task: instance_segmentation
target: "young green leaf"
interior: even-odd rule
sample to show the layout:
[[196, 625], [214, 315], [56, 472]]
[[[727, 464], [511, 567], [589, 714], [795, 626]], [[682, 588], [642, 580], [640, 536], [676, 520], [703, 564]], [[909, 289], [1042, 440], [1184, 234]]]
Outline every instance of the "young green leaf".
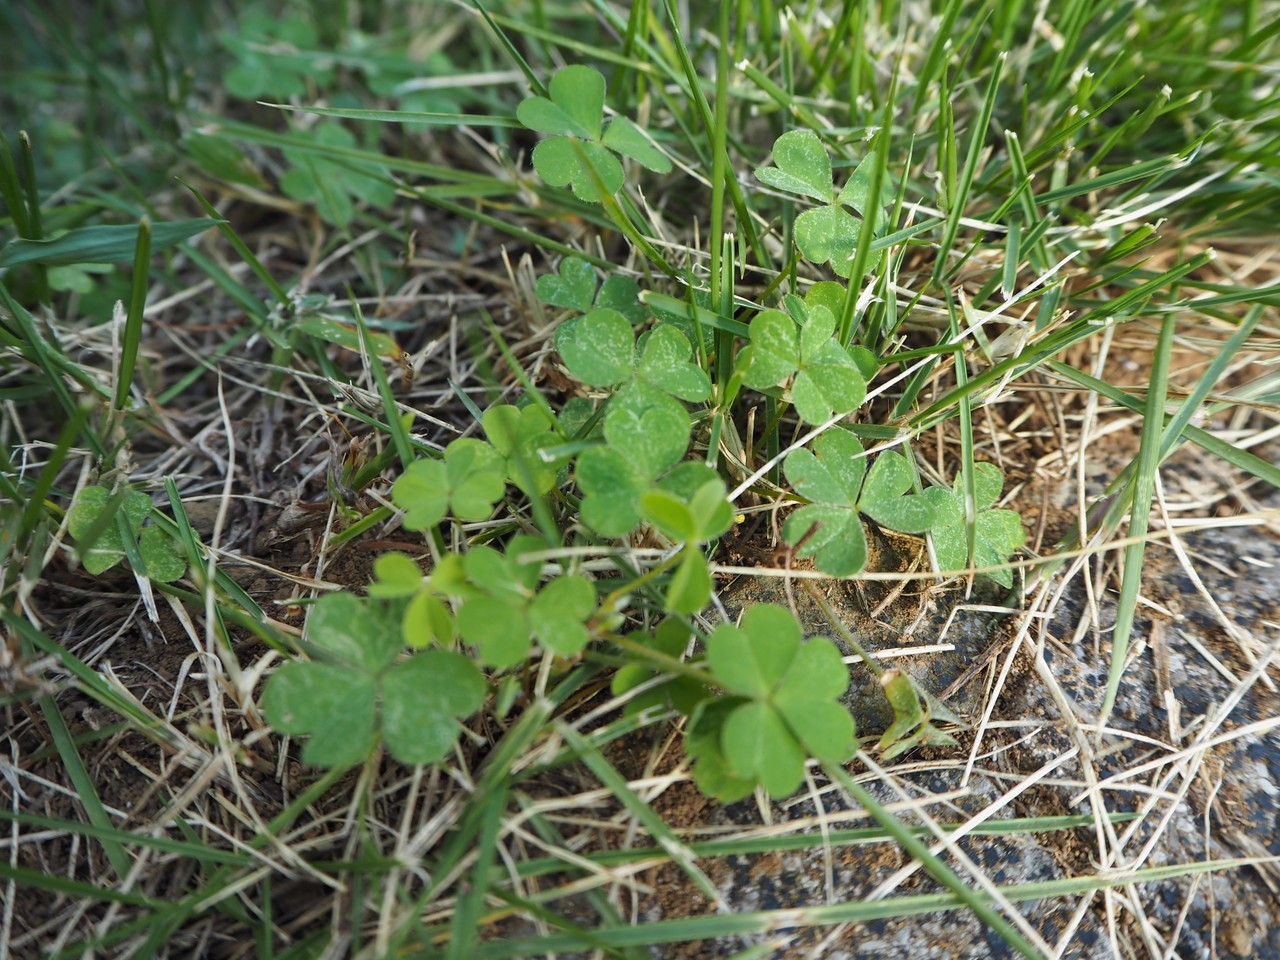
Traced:
[[783, 527], [784, 540], [797, 548], [800, 556], [814, 556], [816, 567], [834, 576], [850, 576], [866, 565], [866, 540], [858, 514], [864, 513], [897, 529], [899, 523], [908, 528], [904, 532], [922, 532], [936, 523], [936, 498], [905, 493], [911, 486], [910, 469], [902, 455], [890, 450], [881, 454], [872, 470], [874, 477], [867, 477], [863, 445], [850, 432], [833, 428], [813, 442], [813, 452], [803, 448], [792, 453], [784, 463], [784, 474], [797, 492], [812, 501], [789, 516]]
[[404, 526], [410, 530], [424, 530], [437, 524], [450, 512], [460, 520], [484, 520], [505, 491], [506, 461], [492, 446], [474, 438], [461, 438], [450, 442], [442, 460], [423, 459], [413, 462], [392, 486], [392, 498], [397, 507], [405, 511]]
[[[882, 752], [882, 760], [888, 761], [918, 746], [956, 746], [956, 740], [934, 726], [931, 710], [932, 705], [942, 705], [926, 694], [922, 697], [909, 675], [897, 669], [888, 669], [879, 679], [896, 719], [885, 731], [877, 745]], [[956, 716], [943, 708], [946, 716], [941, 718], [955, 722], [959, 720]]]
[[533, 167], [544, 181], [554, 186], [571, 186], [576, 196], [585, 201], [599, 202], [601, 198], [597, 183], [610, 195], [621, 189], [624, 179], [623, 168], [615, 153], [627, 156], [657, 172], [667, 172], [672, 168], [669, 159], [649, 141], [635, 124], [626, 118], [616, 118], [604, 129], [603, 118], [606, 87], [603, 76], [597, 70], [581, 65], [572, 65], [558, 70], [550, 82], [547, 97], [534, 96], [526, 99], [517, 107], [517, 119], [528, 128], [552, 137], [538, 143], [532, 154]]
[[487, 687], [483, 677], [467, 657], [442, 651], [429, 651], [395, 663], [402, 646], [393, 606], [362, 600], [347, 592], [324, 595], [317, 603], [309, 619], [307, 638], [321, 659], [288, 663], [269, 678], [263, 696], [263, 709], [269, 723], [283, 733], [311, 736], [303, 750], [303, 761], [313, 765], [343, 767], [368, 757], [379, 728], [392, 755], [404, 763], [432, 763], [444, 758], [455, 741], [459, 727], [456, 718], [471, 714], [482, 705]]
[[[975, 463], [974, 546], [973, 566], [978, 568], [1002, 565], [1025, 543], [1025, 533], [1017, 511], [992, 509], [1003, 488], [1003, 474], [993, 463]], [[924, 492], [933, 504], [935, 518], [930, 530], [938, 563], [943, 571], [955, 571], [969, 568], [968, 533], [963, 493], [958, 479], [954, 490], [933, 486]], [[1006, 589], [1013, 585], [1013, 570], [996, 570], [985, 574]]]
[[382, 599], [397, 599], [416, 596], [424, 587], [424, 576], [422, 571], [412, 558], [400, 552], [389, 551], [380, 554], [374, 562], [374, 570], [375, 582], [368, 587], [369, 596]]
[[566, 461], [565, 457], [548, 457], [543, 453], [563, 443], [549, 415], [540, 407], [532, 404], [523, 408], [503, 404], [493, 406], [483, 414], [482, 422], [486, 435], [493, 446], [507, 461], [506, 473], [510, 482], [529, 495], [544, 494], [554, 487], [557, 474]]
[[724, 623], [707, 640], [708, 663], [723, 688], [747, 701], [731, 710], [723, 723], [721, 749], [733, 778], [759, 782], [776, 799], [790, 794], [800, 785], [806, 755], [830, 762], [842, 763], [855, 753], [853, 718], [836, 700], [848, 687], [848, 673], [838, 650], [826, 637], [815, 637], [802, 643], [799, 623], [784, 607], [759, 603], [744, 614], [740, 628]]

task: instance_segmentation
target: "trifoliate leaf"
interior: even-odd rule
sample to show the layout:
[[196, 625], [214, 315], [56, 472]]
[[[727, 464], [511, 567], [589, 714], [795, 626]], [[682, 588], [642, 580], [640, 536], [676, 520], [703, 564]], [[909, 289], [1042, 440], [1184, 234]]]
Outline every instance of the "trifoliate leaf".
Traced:
[[486, 686], [476, 667], [460, 655], [435, 650], [394, 664], [403, 644], [394, 606], [362, 600], [346, 592], [326, 595], [315, 605], [308, 622], [307, 639], [322, 660], [286, 664], [269, 679], [263, 694], [263, 710], [270, 724], [283, 733], [310, 735], [302, 756], [307, 764], [344, 767], [368, 757], [376, 730], [381, 729], [391, 754], [405, 763], [433, 762], [444, 757], [457, 736], [456, 717], [474, 712], [482, 704]]
[[491, 445], [473, 438], [453, 440], [446, 448], [443, 461], [427, 459], [418, 460], [411, 464], [392, 487], [392, 499], [405, 512], [404, 525], [409, 530], [424, 530], [438, 523], [451, 511], [460, 520], [482, 520], [487, 518], [505, 491], [505, 460]]
[[[975, 465], [974, 568], [981, 568], [1002, 565], [1026, 540], [1020, 516], [1015, 511], [990, 509], [999, 497], [1003, 484], [1003, 476], [994, 464], [980, 463]], [[955, 489], [949, 491], [938, 486], [925, 491], [934, 509], [936, 519], [930, 530], [937, 560], [942, 570], [952, 572], [969, 568], [967, 515], [961, 483], [958, 478]], [[1006, 588], [1013, 587], [1013, 570], [996, 570], [985, 575]]]
[[729, 772], [734, 778], [759, 781], [775, 798], [793, 793], [802, 780], [804, 758], [811, 755], [832, 762], [844, 762], [854, 753], [854, 725], [848, 711], [835, 701], [848, 686], [848, 675], [837, 648], [826, 638], [818, 637], [802, 643], [799, 624], [791, 613], [780, 606], [761, 604], [747, 610], [740, 628], [721, 624], [707, 640], [708, 662], [718, 682], [729, 692], [747, 698], [747, 702], [733, 708], [723, 722], [721, 748]]
[[589, 638], [585, 623], [596, 610], [597, 602], [595, 589], [590, 581], [581, 576], [569, 575], [551, 580], [540, 589], [530, 608], [530, 620], [533, 632], [543, 646], [562, 656], [571, 656], [581, 652]]

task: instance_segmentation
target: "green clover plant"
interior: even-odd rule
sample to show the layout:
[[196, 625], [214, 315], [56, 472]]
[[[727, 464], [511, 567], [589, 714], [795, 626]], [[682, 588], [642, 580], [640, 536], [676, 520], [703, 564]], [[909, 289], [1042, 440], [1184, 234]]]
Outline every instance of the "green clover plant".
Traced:
[[545, 548], [545, 542], [535, 537], [517, 536], [509, 542], [505, 554], [486, 546], [474, 547], [453, 564], [445, 565], [430, 578], [435, 589], [462, 601], [455, 620], [460, 639], [474, 646], [483, 660], [498, 668], [513, 666], [527, 658], [532, 640], [537, 640], [544, 648], [566, 658], [578, 654], [591, 638], [587, 624], [597, 610], [596, 592], [592, 582], [583, 576], [570, 574], [557, 577], [540, 586], [541, 562], [522, 560], [522, 555]]
[[[1003, 486], [1003, 474], [994, 464], [981, 462], [974, 465], [975, 509], [973, 521], [973, 568], [993, 567], [1004, 563], [1025, 543], [1025, 534], [1019, 514], [1012, 510], [991, 508], [999, 499]], [[936, 557], [941, 571], [956, 571], [969, 567], [969, 533], [961, 481], [957, 479], [954, 490], [932, 486], [924, 494], [933, 506], [935, 520], [929, 527]], [[1013, 586], [1013, 570], [988, 570], [984, 575], [1007, 589]]]
[[[684, 300], [654, 290], [642, 296], [634, 280], [569, 255], [534, 284], [537, 298], [560, 311], [553, 342], [565, 369], [584, 389], [566, 389], [560, 405], [516, 374], [530, 391], [516, 404], [493, 404], [479, 416], [486, 441], [466, 436], [407, 466], [390, 491], [406, 530], [424, 532], [434, 566], [393, 551], [377, 557], [367, 599], [343, 592], [320, 599], [308, 625], [309, 661], [287, 664], [269, 682], [263, 700], [269, 722], [284, 732], [310, 735], [302, 756], [307, 762], [340, 766], [368, 756], [379, 741], [400, 761], [433, 763], [449, 755], [463, 719], [481, 707], [493, 682], [492, 715], [503, 719], [530, 689], [530, 657], [542, 657], [538, 683], [581, 683], [605, 665], [617, 666], [608, 686], [632, 714], [675, 711], [687, 718], [684, 747], [702, 792], [729, 802], [758, 789], [782, 798], [802, 784], [807, 759], [843, 764], [856, 753], [855, 722], [842, 701], [850, 679], [839, 650], [827, 637], [805, 638], [795, 614], [780, 606], [756, 604], [734, 624], [699, 630], [714, 587], [709, 555], [736, 518], [725, 484], [762, 451], [781, 447], [780, 431], [856, 416], [880, 361], [848, 331], [836, 333], [856, 291], [830, 279], [809, 284], [805, 295], [767, 291], [759, 307], [734, 294], [732, 267], [723, 270], [717, 299], [691, 273]], [[798, 501], [781, 526], [784, 541], [829, 576], [855, 576], [869, 561], [864, 520], [913, 536], [929, 535], [941, 571], [1000, 566], [1024, 542], [1020, 517], [995, 507], [1004, 480], [996, 466], [979, 463], [973, 470], [974, 503], [966, 505], [963, 484], [922, 488], [910, 455], [891, 448], [870, 458], [854, 431], [836, 423], [807, 445], [789, 452], [766, 488], [779, 504]], [[542, 180], [597, 203], [635, 244], [615, 195], [624, 187], [623, 156], [663, 173], [671, 164], [638, 127], [624, 116], [605, 121], [605, 81], [593, 68], [571, 65], [554, 74], [547, 93], [519, 104], [518, 121], [543, 135], [532, 162]], [[816, 132], [796, 129], [776, 139], [772, 164], [755, 171], [761, 183], [819, 203], [795, 221], [794, 244], [800, 255], [847, 278], [861, 227], [856, 217], [891, 202], [892, 190], [870, 198], [871, 161], [863, 160], [837, 190], [830, 155]], [[936, 724], [961, 722], [906, 674], [874, 667], [895, 719], [878, 744], [885, 760], [917, 747], [954, 743]], [[345, 209], [327, 194], [359, 195], [359, 183], [298, 174], [326, 161], [295, 156], [286, 189], [340, 219]], [[570, 561], [584, 545], [618, 558], [615, 571], [588, 576]], [[341, 346], [361, 345], [339, 319], [304, 330]], [[764, 430], [738, 401], [740, 386], [766, 396]], [[337, 125], [320, 125], [317, 136], [340, 147], [350, 135]], [[105, 535], [95, 548], [116, 563], [124, 549]], [[609, 544], [633, 536], [655, 550], [617, 550]], [[134, 537], [149, 504], [129, 506]], [[1013, 575], [997, 569], [990, 579], [1009, 587]]]
[[805, 758], [812, 756], [835, 764], [849, 760], [855, 751], [855, 724], [848, 710], [837, 701], [849, 685], [848, 671], [836, 646], [824, 636], [802, 641], [802, 631], [795, 617], [783, 607], [760, 603], [746, 610], [740, 625], [722, 624], [707, 639], [707, 660], [720, 686], [740, 700], [717, 717], [718, 743], [701, 744], [699, 763], [711, 764], [701, 776], [713, 784], [721, 782], [716, 795], [733, 795], [742, 785], [758, 783], [777, 799], [793, 793], [802, 781]]
[[797, 297], [790, 297], [787, 304], [793, 315], [777, 310], [762, 310], [750, 323], [751, 344], [739, 353], [738, 364], [745, 385], [757, 389], [766, 389], [789, 384], [787, 392], [800, 418], [808, 424], [824, 423], [835, 413], [849, 413], [863, 403], [866, 393], [866, 384], [859, 361], [834, 338], [836, 319], [827, 306], [819, 304], [810, 307]]
[[619, 116], [604, 124], [605, 80], [599, 72], [586, 66], [570, 65], [556, 72], [548, 86], [549, 97], [531, 96], [518, 105], [517, 118], [526, 128], [552, 136], [539, 142], [532, 154], [534, 168], [545, 182], [553, 186], [570, 186], [579, 199], [598, 203], [601, 197], [597, 184], [609, 195], [616, 194], [624, 183], [624, 170], [617, 155], [625, 156], [658, 173], [668, 173], [672, 167], [670, 161], [631, 120]]
[[284, 733], [310, 736], [301, 754], [305, 763], [342, 768], [367, 758], [379, 737], [394, 758], [408, 764], [437, 763], [450, 752], [460, 730], [458, 719], [471, 715], [484, 704], [487, 688], [484, 677], [469, 657], [452, 651], [430, 650], [400, 658], [403, 645], [392, 604], [361, 599], [341, 591], [319, 599], [308, 620], [307, 639], [316, 659], [290, 662], [270, 677], [263, 693], [263, 709], [269, 724]]
[[[795, 219], [794, 230], [796, 247], [808, 259], [816, 264], [830, 263], [834, 272], [841, 277], [849, 278], [859, 231], [858, 223], [846, 206], [864, 215], [869, 208], [872, 155], [865, 157], [841, 190], [835, 191], [830, 155], [817, 134], [809, 129], [797, 129], [784, 134], [775, 141], [773, 152], [774, 165], [760, 167], [755, 171], [756, 177], [768, 186], [817, 201], [824, 205], [803, 212]], [[881, 195], [881, 206], [892, 200], [892, 193], [886, 190]]]
[[784, 540], [796, 548], [799, 556], [813, 556], [817, 568], [834, 576], [850, 576], [862, 570], [867, 560], [867, 545], [859, 514], [900, 532], [920, 534], [932, 528], [937, 510], [934, 500], [921, 494], [907, 494], [912, 485], [912, 471], [905, 457], [895, 451], [882, 452], [868, 472], [862, 443], [851, 433], [835, 427], [814, 440], [812, 451], [804, 447], [788, 455], [783, 471], [796, 492], [811, 502], [792, 513], [783, 526]]
[[69, 511], [67, 521], [69, 531], [78, 544], [81, 562], [89, 573], [97, 575], [111, 569], [129, 555], [136, 568], [139, 561], [142, 567], [136, 571], [158, 582], [172, 582], [183, 576], [187, 565], [168, 534], [156, 525], [143, 526], [153, 510], [151, 498], [139, 490], [127, 490], [113, 502], [112, 492], [98, 484], [82, 488]]
[[491, 445], [473, 438], [459, 438], [448, 445], [441, 460], [421, 459], [413, 462], [393, 485], [392, 496], [396, 505], [405, 511], [403, 523], [408, 530], [422, 530], [435, 526], [451, 513], [461, 520], [482, 520], [488, 517], [505, 492], [507, 469], [506, 459]]

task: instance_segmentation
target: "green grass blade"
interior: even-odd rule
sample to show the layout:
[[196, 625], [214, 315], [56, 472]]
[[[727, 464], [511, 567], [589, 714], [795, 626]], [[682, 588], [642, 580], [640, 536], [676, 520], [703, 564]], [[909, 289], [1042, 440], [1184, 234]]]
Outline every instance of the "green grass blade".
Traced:
[[128, 403], [141, 339], [143, 317], [149, 281], [151, 238], [151, 225], [149, 217], [144, 215], [138, 224], [128, 311], [121, 343], [120, 358], [115, 393], [114, 406], [117, 411], [123, 411]]
[[38, 701], [43, 716], [64, 767], [90, 823], [101, 831], [98, 840], [118, 878], [122, 879], [128, 875], [132, 862], [120, 841], [119, 833], [113, 829], [111, 819], [98, 794], [94, 780], [83, 763], [65, 720], [52, 696], [44, 694]]
[[1154, 495], [1155, 475], [1161, 459], [1160, 450], [1175, 320], [1170, 313], [1164, 318], [1152, 363], [1136, 471], [1130, 483], [1132, 490], [1130, 513], [1129, 535], [1134, 541], [1125, 548], [1122, 579], [1112, 639], [1109, 675], [1098, 723], [1104, 726], [1114, 705], [1123, 673], [1141, 585], [1146, 534], [1149, 526], [1151, 505]]

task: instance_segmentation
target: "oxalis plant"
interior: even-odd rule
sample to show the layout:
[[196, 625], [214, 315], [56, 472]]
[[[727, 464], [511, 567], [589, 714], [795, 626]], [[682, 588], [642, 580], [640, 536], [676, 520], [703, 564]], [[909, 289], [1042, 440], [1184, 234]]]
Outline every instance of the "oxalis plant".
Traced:
[[[761, 787], [772, 797], [786, 797], [801, 785], [807, 760], [843, 763], [855, 754], [857, 729], [844, 697], [850, 681], [840, 650], [829, 638], [808, 636], [788, 608], [758, 603], [732, 623], [709, 611], [716, 544], [750, 505], [727, 494], [753, 470], [778, 482], [744, 487], [744, 494], [782, 504], [781, 536], [794, 557], [833, 577], [853, 577], [868, 564], [866, 522], [926, 539], [939, 575], [1000, 566], [1023, 544], [1023, 526], [1014, 511], [996, 509], [1004, 479], [995, 465], [979, 463], [946, 487], [924, 484], [906, 440], [869, 451], [854, 430], [881, 359], [842, 327], [850, 292], [838, 280], [822, 280], [724, 315], [694, 289], [688, 304], [570, 256], [536, 284], [538, 298], [560, 311], [554, 344], [564, 369], [580, 387], [557, 405], [531, 387], [519, 402], [483, 411], [481, 432], [407, 466], [390, 491], [405, 528], [423, 535], [428, 564], [400, 552], [380, 556], [366, 597], [343, 592], [322, 598], [312, 611], [301, 655], [270, 678], [263, 699], [267, 720], [280, 731], [304, 737], [303, 761], [328, 767], [356, 763], [382, 748], [403, 763], [435, 763], [448, 758], [469, 716], [488, 710], [500, 719], [535, 690], [554, 689], [557, 704], [604, 670], [629, 711], [684, 717], [685, 748], [701, 790], [728, 802]], [[624, 160], [664, 173], [672, 164], [644, 130], [626, 117], [605, 118], [605, 80], [591, 68], [571, 65], [517, 110], [519, 122], [543, 136], [531, 156], [542, 182], [622, 216], [628, 203]], [[794, 251], [818, 269], [847, 279], [866, 217], [885, 207], [892, 194], [876, 190], [864, 161], [837, 188], [830, 156], [816, 132], [798, 128], [779, 137], [757, 180], [810, 206], [794, 222]], [[878, 744], [887, 758], [913, 745], [949, 742], [931, 722], [939, 707], [898, 671], [879, 671], [896, 721]], [[748, 433], [747, 409], [767, 411], [746, 450], [782, 450], [771, 462], [729, 462], [720, 456], [721, 438]], [[617, 557], [611, 571], [578, 560], [586, 555]], [[982, 574], [1009, 588], [1009, 569], [988, 569]], [[781, 434], [813, 439], [785, 449]]]

